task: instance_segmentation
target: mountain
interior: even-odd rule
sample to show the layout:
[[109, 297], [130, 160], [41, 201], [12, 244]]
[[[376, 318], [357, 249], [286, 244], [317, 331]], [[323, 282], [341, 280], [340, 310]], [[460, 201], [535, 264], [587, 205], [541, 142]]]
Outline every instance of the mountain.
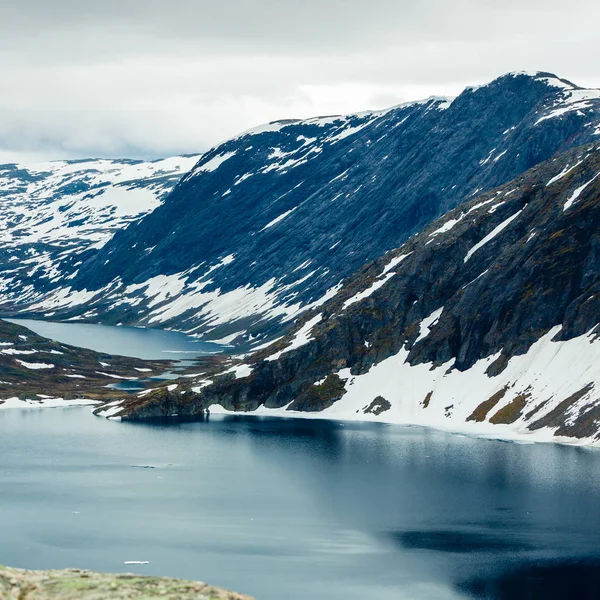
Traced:
[[548, 73], [510, 74], [479, 88], [468, 88], [454, 100], [434, 98], [378, 112], [277, 122], [241, 135], [207, 152], [158, 209], [115, 235], [105, 246], [91, 254], [69, 281], [49, 282], [12, 307], [4, 303], [3, 310], [26, 310], [31, 315], [52, 312], [57, 319], [75, 318], [179, 329], [213, 339], [258, 344], [279, 332], [300, 314], [325, 302], [339, 290], [342, 282], [365, 263], [398, 246], [436, 218], [464, 202], [509, 181], [557, 153], [595, 140], [600, 132], [600, 90], [586, 90]]
[[76, 276], [78, 270], [88, 253], [96, 251], [108, 242], [115, 232], [140, 219], [157, 208], [181, 178], [198, 160], [200, 156], [182, 156], [154, 161], [97, 159], [99, 160], [59, 161], [28, 165], [22, 164], [0, 164], [0, 292], [3, 304], [17, 304], [26, 302], [48, 288], [63, 286]]
[[223, 372], [213, 372], [172, 394], [165, 389], [121, 403], [118, 415], [130, 418], [201, 414], [205, 410], [261, 411], [267, 414], [319, 413], [330, 418], [350, 418], [430, 425], [477, 432], [498, 431], [530, 435], [542, 440], [553, 438], [600, 441], [600, 142], [568, 151], [535, 167], [508, 184], [472, 199], [439, 219], [397, 249], [362, 267], [327, 303], [306, 313], [284, 338], [252, 354]]

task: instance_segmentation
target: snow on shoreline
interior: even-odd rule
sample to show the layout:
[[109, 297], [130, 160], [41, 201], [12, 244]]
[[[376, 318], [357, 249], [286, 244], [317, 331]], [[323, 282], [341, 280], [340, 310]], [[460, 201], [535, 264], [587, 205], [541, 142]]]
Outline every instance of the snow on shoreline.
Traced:
[[[564, 341], [554, 339], [562, 328], [558, 325], [531, 346], [528, 352], [512, 357], [503, 371], [492, 378], [485, 372], [499, 355], [493, 355], [482, 359], [466, 371], [453, 370], [450, 363], [433, 368], [431, 364], [410, 365], [407, 361], [409, 350], [405, 348], [375, 365], [366, 373], [354, 377], [347, 368], [336, 373], [345, 382], [346, 392], [343, 398], [321, 412], [309, 413], [286, 410], [287, 406], [276, 409], [261, 408], [251, 412], [234, 412], [217, 405], [210, 406], [211, 415], [238, 415], [331, 420], [335, 421], [372, 422], [406, 426], [419, 426], [459, 434], [524, 443], [547, 442], [600, 448], [600, 441], [591, 436], [586, 438], [555, 436], [556, 426], [546, 427], [533, 431], [528, 426], [552, 412], [567, 398], [580, 395], [571, 405], [561, 421], [569, 425], [594, 405], [595, 392], [600, 386], [600, 340], [592, 330], [586, 334]], [[95, 405], [102, 403], [85, 399], [65, 401], [61, 399], [40, 396], [35, 400], [24, 401], [12, 398], [0, 405], [0, 410], [15, 408], [40, 408]], [[492, 424], [487, 419], [510, 406], [519, 398], [526, 399], [526, 405], [511, 424]], [[497, 403], [490, 408], [483, 422], [469, 420], [482, 403], [500, 393]], [[366, 409], [379, 395], [389, 401], [390, 408], [376, 416]], [[107, 404], [99, 415], [111, 418], [121, 410], [123, 398]], [[248, 376], [245, 371], [235, 375]]]
[[[581, 397], [569, 407], [563, 419], [566, 424], [571, 424], [595, 403], [595, 392], [600, 386], [600, 341], [593, 332], [565, 341], [553, 341], [561, 329], [558, 325], [537, 341], [525, 354], [511, 357], [504, 371], [495, 377], [488, 376], [486, 370], [499, 356], [494, 355], [481, 360], [465, 372], [452, 369], [452, 361], [435, 369], [429, 364], [410, 365], [407, 361], [409, 350], [405, 349], [375, 365], [366, 374], [353, 376], [347, 368], [336, 373], [345, 382], [346, 394], [330, 407], [318, 413], [308, 413], [260, 407], [257, 411], [245, 413], [230, 412], [218, 405], [209, 407], [211, 414], [236, 414], [298, 418], [309, 418], [419, 426], [479, 437], [525, 442], [554, 442], [572, 445], [600, 447], [600, 441], [593, 437], [579, 438], [554, 435], [557, 425], [530, 431], [529, 426], [552, 412], [567, 398], [581, 393]], [[511, 424], [492, 424], [487, 420], [519, 399], [526, 399], [526, 405]], [[481, 422], [469, 420], [482, 403], [500, 393], [498, 400]], [[379, 395], [390, 403], [390, 408], [378, 415], [367, 412], [367, 408]]]
[[461, 435], [484, 440], [532, 444], [537, 443], [552, 443], [564, 445], [600, 449], [600, 441], [592, 440], [585, 438], [581, 439], [564, 436], [555, 436], [550, 429], [535, 431], [517, 431], [506, 425], [494, 425], [487, 423], [459, 423], [455, 421], [447, 424], [437, 423], [433, 424], [423, 420], [419, 422], [407, 420], [397, 420], [386, 417], [384, 413], [378, 416], [372, 415], [361, 415], [341, 414], [334, 416], [326, 411], [306, 413], [306, 412], [288, 410], [284, 407], [277, 409], [269, 409], [262, 406], [255, 411], [230, 411], [219, 405], [211, 405], [210, 410], [210, 415], [261, 417], [316, 420], [362, 424], [375, 423], [386, 425], [427, 429], [457, 435]]
[[[326, 411], [310, 413], [286, 410], [286, 407], [271, 409], [262, 406], [255, 411], [230, 411], [219, 405], [211, 405], [210, 414], [214, 416], [240, 416], [314, 420], [363, 424], [376, 423], [393, 426], [422, 428], [457, 435], [465, 435], [473, 438], [494, 441], [504, 441], [518, 443], [554, 443], [564, 445], [600, 449], [600, 441], [556, 436], [548, 429], [536, 431], [517, 431], [506, 425], [492, 425], [488, 423], [459, 423], [455, 421], [447, 424], [437, 423], [430, 423], [425, 420], [419, 422], [390, 419], [384, 413], [378, 416], [373, 415], [339, 414], [335, 416]], [[58, 408], [73, 408], [91, 406], [96, 406], [102, 402], [90, 400], [73, 400], [51, 399], [36, 401], [23, 401], [12, 397], [0, 405], [0, 410]], [[121, 417], [112, 417], [112, 410], [96, 415], [108, 420], [121, 422]], [[121, 406], [112, 407], [115, 413], [120, 410]]]
[[[549, 429], [534, 432], [516, 431], [505, 425], [494, 425], [483, 423], [466, 423], [461, 424], [454, 422], [445, 426], [439, 423], [400, 421], [386, 418], [385, 413], [378, 416], [372, 415], [333, 415], [325, 411], [314, 413], [295, 411], [288, 411], [285, 407], [278, 409], [269, 409], [262, 406], [255, 411], [245, 412], [230, 411], [219, 405], [210, 406], [211, 415], [260, 417], [317, 420], [337, 422], [365, 423], [378, 423], [395, 426], [424, 428], [456, 435], [466, 435], [474, 438], [495, 441], [505, 441], [517, 443], [555, 443], [564, 445], [593, 448], [600, 448], [600, 442], [574, 438], [554, 436]], [[38, 401], [22, 400], [11, 398], [0, 404], [0, 410], [66, 408], [96, 406], [102, 402], [90, 400], [65, 400], [58, 398], [46, 399]], [[99, 413], [99, 416], [119, 423], [122, 419]]]
[[43, 398], [22, 400], [16, 397], [0, 401], [0, 411], [14, 409], [31, 409], [54, 408], [78, 407], [96, 405], [100, 403], [100, 401], [85, 399], [65, 400], [61, 398]]

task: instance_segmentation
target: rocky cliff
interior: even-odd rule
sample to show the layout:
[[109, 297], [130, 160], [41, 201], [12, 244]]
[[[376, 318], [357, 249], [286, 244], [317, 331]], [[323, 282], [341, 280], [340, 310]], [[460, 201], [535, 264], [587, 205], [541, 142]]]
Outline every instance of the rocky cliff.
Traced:
[[410, 238], [404, 245], [361, 267], [329, 301], [305, 313], [283, 339], [255, 352], [223, 372], [214, 372], [172, 393], [162, 390], [120, 403], [113, 414], [127, 418], [198, 415], [207, 410], [256, 411], [269, 414], [317, 413], [321, 416], [368, 419], [432, 425], [477, 432], [504, 431], [546, 439], [560, 438], [593, 441], [600, 439], [600, 329], [600, 145], [594, 144], [572, 149], [533, 168], [511, 182], [468, 201]]

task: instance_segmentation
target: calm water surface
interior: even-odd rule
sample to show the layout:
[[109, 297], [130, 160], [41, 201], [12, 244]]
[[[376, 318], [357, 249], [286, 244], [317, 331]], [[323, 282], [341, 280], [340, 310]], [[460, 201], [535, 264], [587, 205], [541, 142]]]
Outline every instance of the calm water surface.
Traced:
[[122, 327], [80, 323], [62, 323], [25, 319], [4, 319], [7, 321], [27, 327], [39, 335], [64, 343], [105, 353], [151, 360], [182, 360], [222, 352], [224, 348], [217, 344], [202, 341], [182, 333], [155, 329], [131, 327]]
[[[106, 571], [126, 571], [200, 579], [251, 594], [262, 600], [438, 600], [468, 598], [531, 600], [554, 598], [595, 599], [600, 597], [600, 453], [593, 451], [549, 445], [521, 445], [472, 439], [418, 428], [279, 419], [211, 417], [207, 422], [173, 425], [123, 424], [92, 417], [87, 409], [0, 411], [0, 563], [29, 568], [77, 567]], [[122, 564], [131, 560], [150, 561], [149, 565], [134, 567]]]

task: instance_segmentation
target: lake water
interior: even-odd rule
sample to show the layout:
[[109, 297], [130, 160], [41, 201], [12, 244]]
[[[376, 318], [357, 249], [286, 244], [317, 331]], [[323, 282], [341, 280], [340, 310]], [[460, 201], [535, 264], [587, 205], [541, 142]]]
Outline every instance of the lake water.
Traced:
[[[125, 571], [201, 579], [267, 600], [439, 600], [474, 598], [501, 600], [595, 599], [600, 597], [600, 454], [596, 451], [553, 445], [522, 445], [475, 439], [419, 428], [320, 421], [210, 416], [209, 421], [171, 426], [112, 422], [91, 416], [88, 408], [0, 411], [0, 564], [31, 568], [77, 567], [105, 571]], [[125, 566], [124, 561], [151, 561], [147, 566]]]
[[95, 324], [75, 323], [62, 323], [25, 319], [6, 319], [4, 320], [24, 326], [38, 334], [56, 341], [105, 353], [151, 360], [188, 360], [200, 356], [223, 352], [222, 346], [208, 342], [204, 342], [182, 333], [162, 330], [132, 327], [108, 326]]

